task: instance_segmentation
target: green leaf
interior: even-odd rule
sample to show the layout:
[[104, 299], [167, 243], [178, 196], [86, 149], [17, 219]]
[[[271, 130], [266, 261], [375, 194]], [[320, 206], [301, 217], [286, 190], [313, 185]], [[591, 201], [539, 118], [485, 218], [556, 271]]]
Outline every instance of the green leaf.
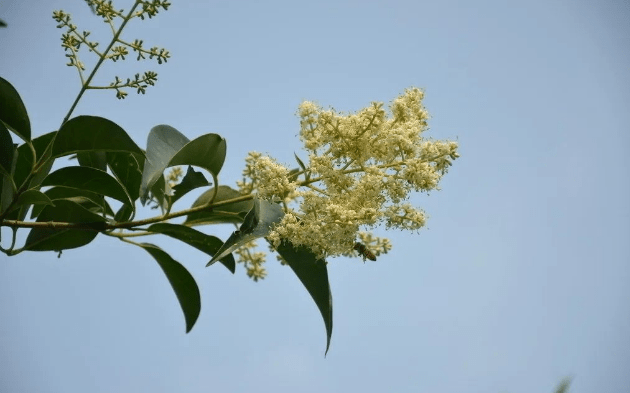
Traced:
[[19, 196], [12, 209], [17, 209], [23, 206], [27, 206], [36, 204], [41, 205], [50, 205], [54, 206], [54, 204], [50, 198], [45, 194], [37, 190], [27, 190]]
[[24, 104], [15, 88], [7, 81], [0, 77], [0, 120], [6, 124], [8, 128], [9, 128], [25, 141], [29, 141], [31, 137], [31, 132], [30, 121]]
[[[205, 234], [196, 230], [183, 225], [166, 223], [151, 224], [147, 229], [147, 231], [155, 233], [160, 233], [171, 237], [177, 239], [190, 245], [207, 254], [211, 257], [217, 253], [223, 244], [223, 243], [219, 238]], [[219, 260], [225, 267], [233, 273], [235, 272], [235, 261], [231, 253]]]
[[[201, 225], [227, 223], [233, 223], [238, 224], [242, 223], [246, 212], [250, 211], [253, 207], [253, 200], [247, 200], [213, 208], [211, 211], [206, 211], [189, 214], [186, 219], [185, 224], [190, 226], [195, 225]], [[219, 186], [214, 201], [216, 203], [242, 197], [243, 195], [228, 186]], [[193, 203], [192, 208], [205, 205], [210, 201], [214, 193], [214, 187], [205, 192]]]
[[25, 243], [24, 249], [34, 251], [57, 251], [81, 247], [91, 242], [97, 235], [99, 230], [104, 230], [105, 219], [97, 214], [93, 213], [76, 203], [68, 200], [56, 200], [54, 206], [46, 206], [37, 218], [37, 222], [61, 222], [84, 223], [92, 228], [92, 230], [41, 228], [34, 228], [30, 231]]
[[159, 125], [152, 128], [149, 134], [147, 142], [146, 157], [140, 191], [141, 202], [145, 203], [148, 192], [163, 174], [164, 170], [168, 167], [170, 161], [177, 153], [181, 149], [189, 142], [189, 139], [174, 128], [167, 125]]
[[308, 249], [302, 246], [296, 247], [287, 241], [283, 241], [276, 250], [288, 264], [303, 284], [315, 302], [323, 318], [326, 329], [327, 338], [326, 353], [328, 352], [332, 333], [333, 321], [332, 297], [328, 277], [326, 261], [323, 259], [318, 259], [317, 256]]
[[89, 167], [105, 171], [107, 170], [106, 152], [102, 151], [84, 151], [77, 153], [77, 158], [80, 165], [85, 167]]
[[263, 200], [255, 199], [254, 206], [246, 216], [240, 228], [231, 235], [207, 265], [208, 267], [212, 264], [248, 242], [268, 235], [272, 229], [274, 224], [279, 223], [284, 215], [282, 208], [280, 205]]
[[171, 204], [173, 204], [179, 199], [185, 195], [192, 190], [201, 187], [209, 186], [210, 184], [205, 177], [202, 172], [197, 172], [189, 165], [187, 171], [181, 182], [173, 187], [173, 195], [171, 199]]
[[142, 151], [122, 128], [115, 123], [107, 119], [93, 116], [78, 116], [64, 123], [58, 132], [52, 150], [52, 157], [59, 157], [83, 151], [109, 151], [126, 152], [144, 155]]
[[48, 175], [42, 183], [42, 186], [57, 186], [73, 188], [84, 190], [107, 196], [129, 205], [133, 207], [133, 203], [122, 185], [116, 179], [105, 172], [94, 168], [88, 167], [73, 166], [62, 168]]
[[133, 215], [133, 210], [130, 206], [130, 205], [123, 204], [120, 208], [116, 213], [114, 217], [114, 220], [118, 222], [126, 222], [130, 221], [130, 220]]
[[147, 143], [147, 159], [145, 163], [140, 194], [141, 200], [145, 199], [149, 191], [167, 167], [181, 165], [192, 165], [206, 169], [216, 176], [220, 171], [225, 160], [226, 146], [225, 140], [216, 134], [205, 134], [191, 141], [174, 128], [166, 125], [160, 125], [153, 128], [150, 132]]
[[[13, 200], [15, 195], [13, 186], [11, 182], [11, 178], [6, 176], [0, 177], [2, 181], [2, 188], [0, 191], [0, 213], [4, 213], [9, 207]], [[8, 219], [15, 219], [9, 214], [5, 217]]]
[[186, 165], [191, 165], [206, 169], [217, 177], [224, 163], [226, 154], [226, 143], [225, 139], [218, 135], [213, 133], [203, 135], [191, 141], [182, 148], [169, 162], [169, 166]]
[[[7, 211], [14, 200], [16, 188], [12, 174], [14, 173], [18, 156], [17, 147], [11, 143], [13, 150], [12, 155], [12, 161], [9, 168], [9, 171], [6, 175], [0, 176], [0, 213]], [[8, 211], [4, 218], [9, 219], [18, 219], [18, 213], [14, 214]]]
[[[33, 161], [40, 157], [44, 156], [46, 149], [54, 138], [55, 132], [51, 132], [31, 140], [38, 157], [33, 157], [32, 151], [27, 144], [23, 144], [18, 147], [17, 154], [18, 154], [14, 177], [17, 187], [21, 186], [31, 172], [33, 165]], [[42, 168], [38, 173], [31, 181], [29, 189], [39, 185], [48, 172], [46, 168]], [[50, 164], [48, 168], [52, 165], [52, 160], [50, 160]]]
[[144, 157], [140, 162], [134, 154], [122, 152], [107, 152], [107, 163], [117, 179], [125, 188], [133, 201], [137, 200], [139, 197], [139, 193], [142, 176], [142, 165], [144, 162]]
[[11, 135], [4, 123], [0, 122], [0, 172], [3, 172], [7, 175], [11, 176], [11, 169], [13, 161], [14, 151], [14, 147]]
[[[54, 187], [45, 191], [44, 193], [51, 201], [62, 200], [68, 200], [78, 204], [90, 211], [100, 215], [105, 214], [113, 217], [114, 214], [111, 208], [103, 196], [87, 191], [75, 188], [59, 187]], [[41, 212], [45, 206], [39, 205], [34, 205], [32, 211], [31, 218], [37, 217]]]
[[188, 333], [193, 327], [199, 315], [201, 307], [201, 303], [199, 289], [193, 277], [183, 266], [164, 251], [155, 245], [148, 243], [137, 244], [146, 250], [158, 263], [164, 272], [170, 283], [178, 299], [184, 315], [186, 323], [186, 332]]

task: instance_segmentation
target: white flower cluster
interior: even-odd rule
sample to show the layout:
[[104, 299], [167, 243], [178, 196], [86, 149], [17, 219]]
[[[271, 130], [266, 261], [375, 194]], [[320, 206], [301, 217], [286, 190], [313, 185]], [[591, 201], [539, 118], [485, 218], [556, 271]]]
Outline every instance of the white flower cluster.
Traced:
[[[391, 103], [389, 114], [383, 109], [383, 103], [375, 103], [353, 114], [342, 114], [332, 110], [326, 110], [310, 101], [300, 104], [298, 113], [301, 119], [301, 138], [309, 155], [309, 161], [298, 171], [291, 171], [270, 158], [257, 153], [250, 153], [244, 173], [245, 180], [239, 183], [242, 192], [256, 192], [259, 198], [284, 202], [286, 215], [267, 238], [277, 247], [284, 238], [296, 245], [305, 245], [321, 257], [346, 255], [352, 252], [361, 228], [371, 228], [381, 223], [392, 228], [416, 230], [425, 225], [426, 218], [423, 212], [404, 202], [412, 191], [429, 191], [437, 188], [439, 181], [458, 154], [456, 142], [425, 140], [421, 135], [427, 128], [428, 115], [422, 104], [423, 91], [412, 87]], [[383, 252], [391, 247], [388, 242]]]

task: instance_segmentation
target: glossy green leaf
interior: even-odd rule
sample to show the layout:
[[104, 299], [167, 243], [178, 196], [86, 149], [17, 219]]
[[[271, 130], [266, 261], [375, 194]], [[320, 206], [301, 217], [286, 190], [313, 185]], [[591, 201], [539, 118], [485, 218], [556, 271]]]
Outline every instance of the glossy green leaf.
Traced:
[[18, 212], [15, 213], [7, 212], [13, 202], [14, 202], [16, 187], [13, 176], [10, 174], [14, 173], [16, 164], [17, 163], [18, 153], [17, 149], [14, 144], [10, 144], [13, 149], [12, 158], [8, 173], [0, 177], [0, 214], [7, 213], [3, 218], [13, 220], [18, 218]]
[[0, 121], [4, 122], [7, 126], [21, 138], [26, 141], [30, 140], [31, 136], [31, 130], [30, 121], [25, 106], [20, 97], [16, 89], [7, 81], [0, 77]]
[[[11, 182], [11, 178], [6, 176], [0, 177], [2, 188], [0, 191], [0, 213], [4, 213], [9, 207], [13, 200], [15, 195], [13, 186]], [[6, 217], [9, 219], [14, 219], [10, 213]]]
[[54, 204], [50, 198], [45, 194], [37, 190], [27, 190], [19, 196], [12, 209], [17, 209], [23, 206], [27, 206], [36, 204], [39, 205], [50, 205], [54, 206]]
[[107, 119], [93, 116], [78, 116], [64, 123], [57, 135], [52, 150], [52, 157], [59, 157], [83, 151], [109, 151], [126, 152], [144, 155], [142, 151], [122, 128], [115, 123]]
[[[147, 231], [155, 233], [160, 233], [179, 240], [188, 244], [207, 254], [212, 257], [214, 255], [219, 251], [223, 243], [219, 238], [205, 234], [196, 230], [183, 225], [166, 223], [151, 224], [147, 229]], [[232, 254], [228, 254], [219, 261], [229, 270], [233, 273], [235, 272], [235, 261]]]
[[117, 222], [127, 222], [131, 220], [133, 216], [134, 210], [130, 205], [123, 204], [116, 213], [113, 219]]
[[4, 123], [0, 122], [0, 173], [7, 175], [11, 175], [11, 169], [13, 161], [14, 153], [14, 147], [11, 135]]
[[152, 128], [148, 136], [146, 154], [146, 162], [145, 160], [140, 191], [141, 201], [144, 203], [148, 194], [152, 187], [158, 180], [168, 166], [170, 161], [177, 153], [181, 149], [189, 142], [189, 139], [174, 128], [167, 125], [159, 125]]
[[[55, 132], [51, 132], [31, 140], [37, 155], [38, 156], [34, 158], [30, 147], [26, 144], [20, 145], [17, 150], [17, 161], [14, 173], [14, 177], [17, 187], [20, 187], [24, 182], [32, 170], [34, 160], [44, 156], [46, 150], [54, 138]], [[29, 188], [33, 188], [40, 184], [43, 179], [47, 174], [49, 169], [52, 164], [52, 159], [49, 163], [42, 168], [35, 177], [30, 180]]]
[[102, 171], [106, 171], [107, 167], [106, 152], [102, 151], [83, 151], [77, 153], [77, 157], [78, 161], [81, 166], [94, 168]]
[[201, 305], [200, 295], [198, 287], [193, 277], [183, 266], [164, 251], [155, 245], [147, 243], [142, 243], [138, 245], [145, 249], [158, 263], [164, 272], [172, 287], [177, 297], [185, 317], [186, 325], [186, 333], [190, 332], [199, 316]]
[[203, 174], [204, 173], [194, 171], [194, 169], [189, 165], [187, 171], [181, 182], [173, 187], [173, 195], [171, 199], [171, 204], [173, 204], [179, 199], [185, 195], [189, 192], [197, 188], [209, 186], [210, 184]]
[[59, 169], [49, 174], [42, 183], [42, 186], [59, 186], [79, 189], [88, 191], [107, 196], [129, 205], [133, 204], [122, 185], [113, 177], [106, 172], [94, 168], [88, 167], [73, 166]]
[[323, 318], [326, 330], [327, 337], [326, 354], [328, 351], [332, 334], [333, 320], [332, 297], [328, 277], [326, 261], [323, 259], [318, 259], [317, 256], [308, 249], [304, 247], [295, 247], [289, 241], [284, 241], [276, 250], [288, 264], [303, 284], [315, 302]]
[[192, 165], [205, 169], [217, 176], [221, 170], [225, 160], [226, 152], [226, 143], [225, 139], [218, 135], [213, 133], [203, 135], [191, 141], [182, 148], [169, 162], [169, 166], [186, 165]]
[[138, 159], [139, 157], [131, 153], [119, 152], [107, 152], [107, 162], [114, 175], [125, 188], [133, 201], [138, 200], [142, 176], [142, 166], [144, 162], [144, 157], [140, 162]]
[[[56, 200], [68, 200], [76, 203], [80, 205], [84, 208], [90, 211], [101, 215], [104, 213], [112, 218], [114, 214], [111, 208], [103, 196], [84, 190], [74, 188], [62, 187], [53, 187], [43, 192], [54, 204]], [[34, 205], [32, 211], [31, 218], [35, 218], [40, 214], [44, 207], [43, 205]]]
[[233, 233], [214, 256], [207, 265], [208, 266], [227, 255], [248, 242], [268, 235], [272, 229], [274, 224], [279, 223], [284, 215], [284, 213], [280, 205], [263, 200], [255, 199], [253, 208], [245, 217], [243, 223], [238, 230]]
[[99, 230], [104, 229], [105, 219], [97, 214], [91, 212], [75, 202], [67, 200], [56, 200], [54, 206], [46, 206], [37, 218], [37, 222], [61, 222], [84, 223], [92, 228], [91, 230], [41, 228], [35, 228], [30, 231], [25, 243], [24, 249], [34, 251], [56, 251], [81, 247], [91, 242], [97, 235]]
[[[188, 215], [185, 222], [188, 226], [197, 225], [201, 225], [225, 223], [232, 223], [239, 224], [243, 222], [245, 214], [253, 208], [253, 200], [248, 200], [219, 206], [214, 208], [210, 211], [197, 212]], [[228, 186], [219, 186], [217, 192], [214, 203], [226, 201], [242, 197], [242, 194]], [[214, 193], [214, 187], [205, 192], [193, 203], [192, 207], [197, 207], [205, 205], [210, 201]]]
[[153, 128], [150, 132], [147, 143], [147, 159], [145, 163], [140, 194], [141, 198], [145, 198], [148, 192], [167, 167], [181, 165], [191, 165], [201, 167], [216, 175], [220, 172], [225, 159], [226, 147], [225, 140], [216, 134], [209, 134], [203, 135], [191, 141], [174, 128], [166, 125], [161, 125]]

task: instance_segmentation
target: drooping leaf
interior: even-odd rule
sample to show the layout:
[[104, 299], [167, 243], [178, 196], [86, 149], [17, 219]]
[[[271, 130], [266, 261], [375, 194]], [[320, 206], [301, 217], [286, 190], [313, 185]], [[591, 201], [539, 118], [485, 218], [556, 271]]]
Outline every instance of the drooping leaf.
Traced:
[[115, 199], [125, 204], [134, 205], [128, 196], [124, 187], [116, 179], [105, 172], [94, 168], [88, 167], [72, 166], [59, 169], [46, 177], [42, 183], [42, 186], [59, 186], [79, 189], [107, 196]]
[[181, 182], [173, 187], [173, 195], [171, 199], [171, 204], [173, 204], [179, 199], [185, 195], [190, 191], [197, 188], [202, 187], [208, 186], [210, 184], [205, 177], [202, 172], [197, 172], [189, 165], [187, 171]]
[[0, 174], [5, 174], [10, 177], [11, 173], [11, 168], [13, 161], [14, 151], [14, 147], [13, 143], [12, 138], [9, 131], [2, 121], [0, 124]]
[[57, 134], [52, 150], [52, 157], [58, 157], [85, 151], [109, 151], [126, 152], [144, 155], [142, 151], [122, 128], [110, 120], [104, 118], [92, 116], [78, 116], [64, 123]]
[[226, 145], [225, 140], [216, 134], [205, 134], [191, 141], [174, 128], [166, 125], [160, 125], [153, 128], [150, 132], [147, 143], [147, 158], [144, 168], [140, 193], [141, 200], [146, 199], [148, 192], [167, 167], [181, 165], [191, 165], [201, 167], [216, 175], [220, 172], [225, 159]]
[[284, 213], [280, 205], [263, 200], [255, 199], [254, 206], [246, 216], [240, 228], [231, 235], [207, 265], [208, 266], [227, 255], [248, 242], [268, 235], [272, 229], [274, 224], [279, 223], [284, 215]]
[[187, 334], [192, 329], [200, 313], [201, 303], [199, 289], [193, 277], [183, 266], [164, 251], [155, 245], [147, 243], [138, 244], [147, 251], [158, 263], [164, 272], [172, 287], [177, 297], [185, 317]]
[[26, 141], [30, 140], [31, 136], [31, 132], [30, 121], [24, 104], [15, 88], [7, 81], [0, 77], [0, 121], [4, 122], [7, 126], [21, 138]]
[[142, 178], [142, 166], [144, 162], [144, 158], [140, 162], [134, 154], [122, 152], [107, 152], [107, 162], [110, 168], [118, 180], [125, 188], [133, 201], [137, 200], [139, 197], [140, 186]]
[[54, 204], [50, 198], [45, 194], [37, 190], [27, 190], [19, 196], [17, 200], [14, 204], [11, 210], [19, 208], [23, 206], [27, 206], [36, 204], [39, 205], [50, 205], [54, 206]]
[[144, 164], [140, 194], [141, 201], [144, 203], [149, 191], [158, 179], [162, 176], [164, 171], [168, 166], [171, 159], [176, 155], [179, 150], [189, 142], [189, 139], [174, 128], [167, 125], [159, 125], [152, 128], [148, 136], [146, 154], [146, 160]]
[[[115, 215], [114, 214], [110, 206], [102, 195], [97, 194], [84, 190], [74, 188], [62, 187], [53, 187], [43, 192], [54, 204], [56, 200], [68, 200], [77, 203], [87, 210], [100, 215], [105, 214], [111, 217]], [[37, 217], [41, 212], [45, 206], [43, 205], [34, 205], [31, 215], [31, 219]]]
[[37, 218], [37, 222], [59, 222], [82, 223], [92, 228], [90, 230], [47, 228], [33, 228], [28, 235], [25, 244], [24, 249], [34, 251], [56, 251], [75, 248], [83, 246], [91, 242], [97, 235], [99, 230], [104, 229], [105, 219], [102, 217], [86, 209], [77, 203], [67, 200], [55, 200], [55, 206], [46, 206]]
[[[147, 228], [147, 231], [155, 233], [160, 233], [179, 240], [188, 244], [207, 254], [211, 257], [217, 253], [223, 244], [223, 243], [219, 238], [205, 234], [196, 230], [183, 225], [164, 223], [158, 223], [152, 225]], [[235, 261], [232, 254], [228, 254], [220, 260], [219, 260], [225, 267], [233, 273], [235, 272]]]
[[82, 151], [77, 153], [77, 157], [78, 161], [81, 166], [94, 168], [102, 171], [106, 171], [107, 167], [106, 152], [102, 151]]
[[[253, 208], [253, 199], [237, 202], [216, 207], [209, 211], [204, 211], [189, 214], [186, 219], [185, 224], [190, 226], [197, 225], [201, 225], [227, 223], [232, 223], [239, 224], [243, 222], [245, 214]], [[217, 194], [213, 202], [217, 203], [243, 197], [239, 192], [227, 186], [218, 186]], [[205, 192], [193, 203], [192, 207], [197, 207], [205, 205], [209, 202], [214, 194], [214, 187]]]
[[323, 318], [326, 329], [327, 339], [326, 354], [329, 348], [332, 333], [333, 321], [332, 296], [329, 283], [327, 270], [326, 261], [322, 259], [318, 259], [317, 256], [308, 249], [302, 246], [296, 247], [287, 241], [283, 241], [276, 250], [288, 264], [303, 284], [315, 302]]

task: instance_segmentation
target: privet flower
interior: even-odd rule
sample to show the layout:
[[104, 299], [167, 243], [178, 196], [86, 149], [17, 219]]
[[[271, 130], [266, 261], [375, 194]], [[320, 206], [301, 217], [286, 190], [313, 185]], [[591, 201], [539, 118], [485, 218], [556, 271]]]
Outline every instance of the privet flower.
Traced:
[[312, 102], [305, 101], [299, 106], [300, 136], [308, 153], [308, 164], [300, 163], [301, 169], [291, 171], [271, 158], [258, 153], [250, 153], [246, 161], [243, 181], [238, 184], [243, 193], [255, 192], [259, 198], [284, 202], [285, 216], [267, 237], [276, 248], [284, 238], [297, 246], [306, 246], [321, 257], [357, 255], [353, 248], [359, 241], [377, 255], [392, 249], [389, 242], [362, 231], [384, 223], [387, 227], [417, 231], [426, 224], [426, 214], [406, 202], [411, 192], [426, 192], [437, 189], [440, 180], [457, 157], [457, 142], [425, 140], [421, 134], [427, 130], [428, 114], [422, 104], [424, 93], [418, 88], [409, 88], [389, 105], [389, 111], [384, 110], [384, 104], [375, 102], [356, 113], [344, 114], [331, 109], [324, 109]]

